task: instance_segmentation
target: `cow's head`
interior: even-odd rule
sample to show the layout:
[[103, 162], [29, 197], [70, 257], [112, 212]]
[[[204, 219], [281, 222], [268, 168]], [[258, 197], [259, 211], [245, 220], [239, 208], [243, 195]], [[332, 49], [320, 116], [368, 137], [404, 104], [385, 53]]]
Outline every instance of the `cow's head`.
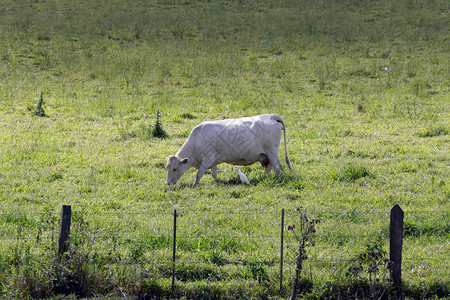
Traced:
[[176, 184], [180, 177], [185, 173], [188, 168], [189, 170], [189, 158], [185, 158], [181, 159], [177, 156], [171, 155], [167, 160], [166, 169], [168, 173], [167, 178], [165, 183], [168, 185], [172, 185]]

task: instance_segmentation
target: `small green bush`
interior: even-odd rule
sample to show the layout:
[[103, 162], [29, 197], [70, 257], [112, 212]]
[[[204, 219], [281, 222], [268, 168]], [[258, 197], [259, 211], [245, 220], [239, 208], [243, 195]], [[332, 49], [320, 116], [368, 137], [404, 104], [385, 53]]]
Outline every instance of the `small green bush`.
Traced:
[[157, 112], [155, 125], [154, 126], [152, 130], [152, 135], [153, 137], [162, 138], [168, 138], [168, 135], [164, 129], [163, 130], [161, 119], [161, 114], [159, 110]]
[[47, 116], [44, 109], [44, 105], [45, 105], [43, 97], [43, 91], [42, 93], [41, 91], [39, 100], [33, 112], [34, 115], [41, 117], [45, 117]]
[[355, 259], [350, 262], [347, 266], [345, 276], [357, 281], [359, 285], [363, 285], [363, 282], [367, 282], [370, 288], [363, 297], [364, 298], [381, 299], [391, 292], [391, 287], [390, 276], [393, 264], [387, 257], [387, 253], [383, 248], [383, 238], [381, 233], [377, 238], [367, 243], [365, 250], [358, 254]]

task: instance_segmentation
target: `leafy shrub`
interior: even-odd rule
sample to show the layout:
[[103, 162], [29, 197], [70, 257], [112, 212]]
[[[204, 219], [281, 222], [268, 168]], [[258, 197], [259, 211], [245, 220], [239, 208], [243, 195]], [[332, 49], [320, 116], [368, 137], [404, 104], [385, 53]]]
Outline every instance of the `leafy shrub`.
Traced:
[[254, 262], [249, 262], [246, 267], [246, 270], [250, 277], [251, 278], [258, 281], [259, 284], [263, 283], [261, 282], [269, 281], [269, 277], [263, 263], [258, 261]]
[[[360, 283], [367, 282], [370, 287], [370, 296], [366, 295], [362, 296], [365, 298], [380, 299], [390, 292], [390, 275], [393, 264], [387, 257], [386, 259], [387, 253], [383, 248], [383, 239], [381, 234], [373, 241], [367, 242], [365, 251], [358, 254], [356, 258], [351, 261], [347, 266], [345, 275], [349, 278], [355, 279]], [[367, 280], [366, 273], [368, 277], [368, 282]]]

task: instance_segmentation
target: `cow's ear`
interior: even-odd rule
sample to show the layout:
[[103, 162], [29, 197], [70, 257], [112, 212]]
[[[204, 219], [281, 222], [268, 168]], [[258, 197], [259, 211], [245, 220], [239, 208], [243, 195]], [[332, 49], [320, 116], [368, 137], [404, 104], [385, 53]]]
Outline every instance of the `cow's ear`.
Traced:
[[189, 162], [189, 158], [185, 158], [181, 160], [180, 163], [185, 164]]

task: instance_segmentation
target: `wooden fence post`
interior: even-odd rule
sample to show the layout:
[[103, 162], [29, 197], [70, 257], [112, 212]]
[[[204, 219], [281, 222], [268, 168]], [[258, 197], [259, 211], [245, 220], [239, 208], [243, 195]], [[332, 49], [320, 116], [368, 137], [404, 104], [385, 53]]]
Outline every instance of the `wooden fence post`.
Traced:
[[174, 210], [174, 214], [173, 233], [173, 249], [172, 264], [173, 262], [172, 271], [172, 293], [174, 293], [175, 285], [175, 269], [176, 251], [176, 230], [177, 224], [176, 226], [177, 216], [177, 210]]
[[402, 250], [403, 234], [403, 229], [404, 213], [398, 204], [397, 204], [392, 207], [390, 217], [390, 259], [393, 263], [391, 275], [391, 280], [392, 280], [397, 291], [401, 293], [402, 286], [401, 277]]
[[284, 242], [284, 223], [285, 211], [286, 210], [282, 209], [281, 214], [281, 237], [280, 256], [280, 277], [279, 281], [280, 287], [280, 295], [282, 291], [283, 273], [283, 264], [284, 256], [283, 252]]
[[61, 258], [63, 254], [67, 252], [69, 247], [70, 230], [71, 224], [71, 206], [69, 205], [63, 205], [62, 207], [61, 214], [60, 229], [59, 244], [59, 248], [58, 252]]

